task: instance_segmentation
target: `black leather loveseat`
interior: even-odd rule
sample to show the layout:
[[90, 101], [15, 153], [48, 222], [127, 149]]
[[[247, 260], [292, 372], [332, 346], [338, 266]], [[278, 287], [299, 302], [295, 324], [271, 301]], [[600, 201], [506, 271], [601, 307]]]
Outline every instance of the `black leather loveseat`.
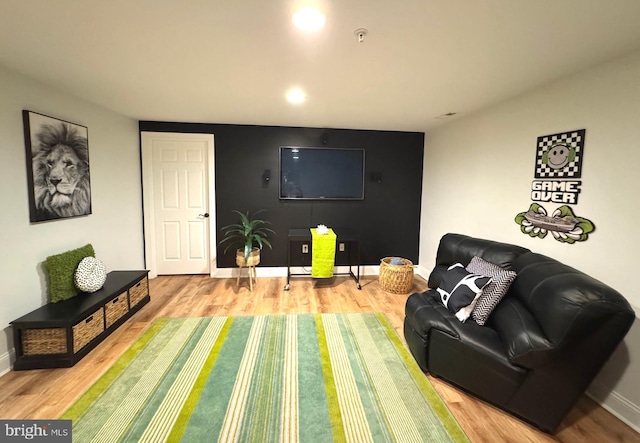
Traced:
[[[511, 413], [547, 432], [553, 433], [579, 397], [585, 390], [629, 330], [635, 318], [634, 312], [627, 301], [615, 290], [579, 271], [550, 258], [518, 246], [448, 233], [440, 241], [435, 266], [428, 280], [430, 291], [413, 294], [407, 299], [404, 324], [405, 339], [414, 357], [423, 370]], [[448, 267], [458, 261], [465, 267], [475, 255], [503, 268], [515, 271], [517, 275], [504, 298], [497, 305], [482, 327], [470, 317], [462, 323], [443, 304], [436, 289]]]

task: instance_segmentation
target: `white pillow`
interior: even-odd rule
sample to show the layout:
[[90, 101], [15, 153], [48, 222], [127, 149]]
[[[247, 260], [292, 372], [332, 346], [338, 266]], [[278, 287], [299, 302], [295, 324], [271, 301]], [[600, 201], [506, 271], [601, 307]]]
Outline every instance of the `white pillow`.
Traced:
[[77, 288], [82, 291], [92, 293], [102, 288], [106, 280], [106, 267], [102, 262], [94, 257], [85, 257], [79, 264], [74, 274], [74, 282]]

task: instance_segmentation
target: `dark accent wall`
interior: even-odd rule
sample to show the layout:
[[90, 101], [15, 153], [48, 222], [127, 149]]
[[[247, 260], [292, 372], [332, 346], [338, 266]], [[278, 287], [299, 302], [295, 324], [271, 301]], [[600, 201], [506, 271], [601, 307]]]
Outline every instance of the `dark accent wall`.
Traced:
[[[424, 133], [410, 132], [215, 124], [154, 122], [142, 120], [139, 124], [140, 131], [195, 133], [214, 133], [215, 158], [216, 226], [220, 227], [238, 221], [231, 211], [235, 209], [245, 212], [266, 209], [265, 218], [271, 221], [276, 235], [271, 238], [273, 250], [264, 249], [261, 255], [261, 265], [282, 267], [287, 265], [287, 236], [289, 228], [305, 228], [323, 224], [333, 228], [339, 236], [340, 228], [352, 230], [360, 240], [362, 264], [379, 265], [380, 259], [389, 256], [402, 256], [418, 264], [424, 139]], [[279, 199], [279, 146], [354, 148], [365, 148], [365, 199], [361, 201], [295, 201]], [[222, 254], [223, 248], [217, 247], [218, 267], [236, 267], [233, 253]], [[266, 170], [270, 170], [270, 179], [266, 185], [263, 176]]]

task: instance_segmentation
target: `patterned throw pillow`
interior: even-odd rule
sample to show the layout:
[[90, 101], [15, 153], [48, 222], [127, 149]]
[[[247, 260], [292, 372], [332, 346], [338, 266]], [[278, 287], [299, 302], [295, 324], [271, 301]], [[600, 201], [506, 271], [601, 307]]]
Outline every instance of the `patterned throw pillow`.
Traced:
[[517, 275], [515, 272], [504, 269], [477, 256], [474, 256], [466, 268], [467, 271], [491, 277], [491, 282], [485, 286], [480, 297], [479, 297], [471, 314], [472, 318], [480, 325], [484, 325], [491, 313], [507, 292]]
[[102, 262], [94, 257], [87, 257], [82, 259], [77, 268], [74, 275], [74, 282], [77, 288], [84, 292], [92, 293], [102, 288], [106, 280], [106, 267]]
[[483, 287], [491, 281], [490, 277], [474, 274], [465, 270], [462, 264], [456, 263], [448, 268], [446, 272], [443, 276], [437, 291], [440, 294], [443, 304], [462, 322], [466, 321], [472, 311], [479, 296], [481, 295]]

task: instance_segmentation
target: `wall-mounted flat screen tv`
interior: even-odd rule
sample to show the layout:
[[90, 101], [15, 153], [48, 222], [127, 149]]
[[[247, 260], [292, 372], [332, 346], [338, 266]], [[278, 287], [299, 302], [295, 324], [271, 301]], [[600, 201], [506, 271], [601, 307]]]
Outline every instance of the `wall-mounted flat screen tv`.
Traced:
[[280, 147], [280, 199], [305, 200], [364, 200], [365, 149], [310, 147]]

